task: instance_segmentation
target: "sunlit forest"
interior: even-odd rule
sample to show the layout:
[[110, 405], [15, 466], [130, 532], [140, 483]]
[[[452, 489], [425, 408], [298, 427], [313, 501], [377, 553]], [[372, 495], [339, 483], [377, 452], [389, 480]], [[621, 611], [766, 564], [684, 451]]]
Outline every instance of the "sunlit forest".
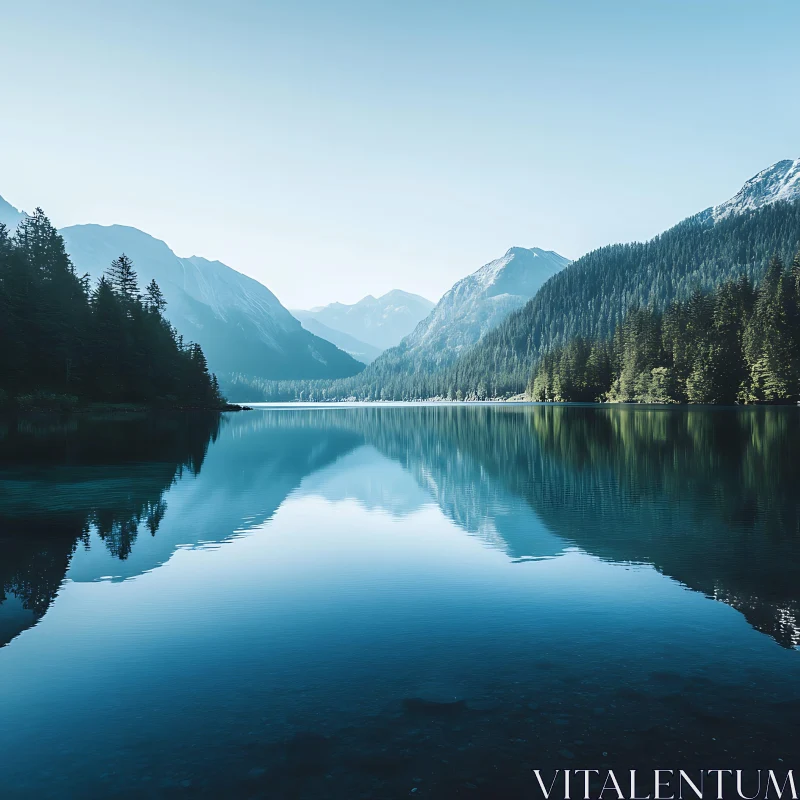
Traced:
[[[727, 296], [732, 296], [731, 282], [743, 281], [742, 292], [752, 292], [759, 287], [774, 256], [789, 264], [800, 246], [800, 203], [777, 203], [750, 213], [734, 216], [714, 224], [706, 215], [693, 216], [647, 242], [611, 245], [588, 253], [549, 280], [521, 310], [514, 312], [453, 363], [443, 368], [407, 359], [400, 348], [389, 349], [357, 376], [336, 381], [265, 381], [242, 375], [233, 376], [228, 387], [230, 395], [246, 401], [269, 400], [413, 400], [417, 399], [484, 400], [520, 395], [531, 389], [531, 378], [544, 356], [579, 342], [611, 342], [619, 326], [638, 324], [648, 315], [654, 319], [677, 319], [686, 308], [713, 303], [713, 295], [722, 284], [728, 284]], [[753, 384], [739, 398], [751, 403], [774, 396], [774, 390], [759, 387], [757, 375]], [[677, 387], [668, 396], [684, 403], [688, 397], [682, 370], [688, 369], [678, 353]], [[698, 379], [692, 396], [710, 398], [717, 394], [717, 388], [704, 388]], [[614, 395], [618, 399], [634, 397], [638, 394], [627, 383]], [[597, 352], [598, 368], [613, 372], [616, 365], [603, 362], [602, 353]], [[735, 393], [725, 392], [726, 401], [731, 402], [739, 395]], [[753, 357], [759, 345], [752, 346], [747, 357]], [[658, 386], [649, 395], [665, 395]], [[597, 399], [590, 390], [583, 399]], [[539, 396], [555, 396], [550, 390]], [[759, 312], [760, 322], [767, 319]]]
[[712, 293], [695, 292], [688, 300], [672, 302], [662, 313], [652, 307], [630, 311], [611, 338], [591, 340], [580, 336], [542, 356], [528, 390], [535, 401], [594, 401], [660, 403], [701, 403], [712, 404], [796, 402], [800, 395], [800, 251], [787, 269], [778, 257], [774, 257], [757, 289], [747, 276], [725, 282]]

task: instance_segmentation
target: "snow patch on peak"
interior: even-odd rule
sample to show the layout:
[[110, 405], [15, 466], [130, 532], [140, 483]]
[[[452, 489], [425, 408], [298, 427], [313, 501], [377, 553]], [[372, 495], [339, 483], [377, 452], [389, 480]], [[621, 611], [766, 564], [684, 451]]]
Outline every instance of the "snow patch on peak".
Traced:
[[715, 223], [732, 216], [755, 210], [767, 205], [782, 201], [791, 202], [800, 199], [800, 158], [793, 160], [782, 160], [758, 173], [746, 182], [738, 193], [727, 201], [711, 209], [711, 215]]
[[[504, 256], [485, 265], [458, 283], [453, 288], [470, 284], [485, 289], [494, 285], [504, 274], [507, 267], [514, 262], [514, 272], [518, 272], [516, 261], [521, 269], [544, 270], [545, 279], [569, 264], [569, 260], [552, 251], [547, 251], [537, 248], [510, 247]], [[543, 263], [536, 262], [534, 267], [534, 259], [539, 259]]]
[[516, 248], [512, 248], [501, 258], [495, 260], [488, 263], [466, 278], [461, 282], [475, 282], [482, 286], [487, 286], [493, 284], [501, 273], [517, 255]]

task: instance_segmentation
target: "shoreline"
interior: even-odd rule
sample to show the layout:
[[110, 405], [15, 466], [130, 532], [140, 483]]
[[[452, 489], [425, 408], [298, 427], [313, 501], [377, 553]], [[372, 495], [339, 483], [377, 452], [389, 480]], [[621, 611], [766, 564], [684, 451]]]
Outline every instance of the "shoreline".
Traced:
[[140, 414], [166, 412], [191, 412], [214, 413], [249, 411], [253, 408], [245, 404], [229, 403], [217, 407], [128, 403], [91, 403], [79, 404], [72, 406], [55, 403], [24, 407], [17, 406], [0, 408], [0, 417], [28, 416], [38, 414], [58, 414], [62, 415], [81, 414]]

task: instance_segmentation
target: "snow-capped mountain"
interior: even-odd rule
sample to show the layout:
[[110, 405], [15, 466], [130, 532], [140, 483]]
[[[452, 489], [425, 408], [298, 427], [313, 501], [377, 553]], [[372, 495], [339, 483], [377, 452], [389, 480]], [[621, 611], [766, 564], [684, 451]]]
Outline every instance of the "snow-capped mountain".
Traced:
[[783, 160], [763, 170], [747, 181], [736, 195], [728, 200], [702, 213], [715, 223], [734, 215], [745, 213], [781, 201], [791, 202], [800, 199], [800, 158], [793, 160]]
[[547, 280], [571, 262], [557, 253], [536, 248], [511, 247], [503, 257], [490, 262], [455, 284], [442, 298], [432, 311], [393, 352], [419, 356], [426, 363], [444, 364], [452, 360], [464, 349], [476, 343], [485, 333], [498, 325], [510, 312], [523, 306]]
[[330, 343], [306, 331], [268, 288], [222, 263], [198, 257], [180, 258], [163, 242], [135, 228], [118, 225], [106, 226], [90, 224], [67, 227], [60, 231], [78, 274], [88, 272], [95, 280], [106, 270], [112, 259], [124, 252], [132, 259], [142, 288], [154, 278], [161, 288], [168, 303], [166, 315], [185, 340], [198, 342], [203, 348], [211, 369], [219, 373], [241, 373], [266, 379], [343, 377], [357, 373], [363, 365]]
[[343, 333], [380, 350], [396, 345], [427, 315], [434, 306], [432, 302], [421, 296], [398, 290], [393, 290], [378, 298], [369, 295], [351, 306], [337, 302], [308, 310], [292, 310], [293, 315], [303, 323], [314, 320], [332, 329]]

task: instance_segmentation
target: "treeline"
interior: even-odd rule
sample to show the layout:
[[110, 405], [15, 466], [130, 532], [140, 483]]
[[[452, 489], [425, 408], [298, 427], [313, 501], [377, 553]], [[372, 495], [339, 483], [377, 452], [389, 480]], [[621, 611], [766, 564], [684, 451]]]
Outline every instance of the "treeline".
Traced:
[[800, 203], [778, 203], [715, 223], [707, 212], [691, 217], [648, 242], [606, 246], [585, 255], [546, 282], [524, 309], [514, 312], [450, 365], [414, 364], [402, 357], [402, 346], [387, 351], [355, 377], [332, 381], [253, 381], [240, 376], [234, 379], [229, 393], [244, 400], [408, 400], [432, 398], [464, 400], [508, 397], [525, 392], [533, 369], [543, 354], [580, 336], [592, 341], [609, 339], [632, 308], [664, 309], [674, 301], [688, 302], [698, 290], [710, 293], [723, 282], [745, 275], [754, 286], [764, 274], [771, 256], [776, 253], [788, 263], [800, 244]]
[[217, 408], [225, 405], [214, 376], [210, 375], [201, 346], [185, 343], [164, 317], [166, 303], [155, 280], [141, 293], [132, 262], [124, 254], [113, 261], [105, 275], [92, 287], [88, 275], [78, 276], [65, 250], [64, 241], [40, 208], [20, 222], [14, 235], [0, 222], [0, 405], [45, 406], [52, 402], [68, 405], [83, 401], [122, 402]]
[[747, 275], [723, 283], [712, 293], [695, 292], [688, 300], [672, 302], [662, 313], [653, 307], [630, 310], [611, 338], [577, 337], [543, 355], [528, 387], [535, 401], [598, 401], [652, 403], [702, 403], [715, 404], [796, 402], [800, 396], [800, 251], [787, 269], [780, 257], [773, 257], [757, 289]]
[[467, 387], [492, 375], [500, 394], [521, 392], [541, 354], [578, 336], [602, 340], [611, 337], [630, 309], [651, 307], [662, 310], [674, 300], [687, 301], [698, 289], [709, 293], [723, 282], [745, 274], [754, 285], [761, 279], [773, 254], [777, 254], [788, 263], [800, 245], [800, 202], [776, 204], [714, 223], [707, 212], [691, 217], [648, 242], [606, 246], [583, 256], [549, 280], [523, 309], [512, 314], [452, 366]]

